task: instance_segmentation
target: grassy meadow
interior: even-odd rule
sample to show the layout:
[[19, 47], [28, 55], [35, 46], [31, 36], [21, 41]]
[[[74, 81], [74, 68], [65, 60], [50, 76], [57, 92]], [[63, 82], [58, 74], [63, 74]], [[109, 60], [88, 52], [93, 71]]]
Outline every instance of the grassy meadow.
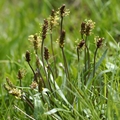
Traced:
[[0, 120], [74, 120], [119, 120], [120, 118], [120, 61], [120, 8], [118, 0], [57, 0], [59, 1], [51, 0], [36, 0], [32, 1], [26, 0], [1, 0], [0, 3], [0, 73]]

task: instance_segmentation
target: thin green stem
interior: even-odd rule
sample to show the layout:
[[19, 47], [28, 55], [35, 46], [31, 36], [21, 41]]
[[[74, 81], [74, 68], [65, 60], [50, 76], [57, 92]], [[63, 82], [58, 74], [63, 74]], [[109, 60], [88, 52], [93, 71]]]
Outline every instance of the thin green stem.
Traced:
[[79, 49], [77, 47], [77, 51], [78, 61], [79, 63]]
[[35, 80], [38, 84], [37, 77], [34, 70], [31, 65], [29, 61], [28, 63], [34, 75], [34, 82]]
[[52, 91], [53, 93], [50, 80], [49, 71], [48, 72], [48, 82], [51, 93]]
[[38, 74], [39, 76], [42, 80], [44, 87], [46, 87], [44, 80], [41, 73], [39, 68], [37, 68]]
[[47, 62], [48, 68], [52, 74], [53, 78], [54, 89], [55, 88], [56, 89], [55, 85], [55, 81], [54, 74], [48, 62], [47, 60]]
[[57, 76], [57, 69], [56, 64], [56, 60], [53, 48], [53, 44], [52, 33], [52, 29], [50, 32], [51, 45], [52, 55], [53, 55], [54, 67], [56, 78]]
[[[63, 47], [61, 47], [61, 49], [63, 57], [64, 64], [66, 76], [70, 82], [70, 77], [69, 73], [66, 59]], [[63, 27], [63, 16], [61, 16], [60, 29], [60, 37], [62, 35]]]
[[94, 53], [94, 57], [93, 70], [93, 78], [95, 75], [95, 68], [96, 58], [98, 47], [97, 47]]
[[[88, 72], [90, 69], [90, 55], [88, 46], [86, 45], [87, 54], [88, 60], [88, 70], [87, 68]], [[89, 73], [88, 74], [88, 79], [89, 77]]]
[[38, 68], [36, 68], [38, 75], [38, 77], [42, 79], [42, 84], [43, 82], [44, 87], [46, 87], [45, 82], [42, 75], [40, 71], [40, 66], [39, 68], [40, 62], [40, 60], [37, 54], [36, 55], [36, 61], [37, 59], [36, 63], [36, 67]]
[[22, 83], [21, 79], [19, 79], [20, 83], [20, 87], [22, 87]]
[[47, 74], [45, 69], [44, 58], [43, 52], [44, 44], [44, 39], [42, 39], [41, 48], [41, 60], [42, 58], [43, 67], [46, 78], [47, 80]]
[[77, 51], [78, 61], [78, 88], [82, 89], [81, 88], [81, 84], [80, 77], [80, 62], [79, 53], [79, 49], [77, 47]]
[[87, 69], [86, 58], [87, 60], [86, 53], [86, 41], [85, 39], [85, 44], [84, 55], [85, 53], [84, 62], [85, 67], [84, 74], [84, 84], [86, 84], [86, 73]]
[[70, 78], [68, 68], [66, 59], [64, 51], [63, 47], [62, 49], [61, 47], [63, 58], [65, 70], [66, 75], [69, 81], [70, 81]]
[[35, 77], [35, 72], [30, 63], [29, 61], [28, 63]]
[[[106, 74], [104, 74], [104, 97], [107, 98], [108, 98], [107, 93], [107, 87], [106, 87], [107, 85], [107, 81]], [[107, 103], [107, 100], [105, 100], [105, 103]]]
[[[87, 76], [86, 72], [90, 70], [90, 58], [89, 49], [87, 45], [87, 37], [86, 35], [85, 42], [85, 56], [84, 60], [85, 68], [85, 78], [84, 76], [85, 80], [84, 84], [86, 84], [86, 76]], [[88, 74], [88, 79], [89, 77], [89, 72]]]

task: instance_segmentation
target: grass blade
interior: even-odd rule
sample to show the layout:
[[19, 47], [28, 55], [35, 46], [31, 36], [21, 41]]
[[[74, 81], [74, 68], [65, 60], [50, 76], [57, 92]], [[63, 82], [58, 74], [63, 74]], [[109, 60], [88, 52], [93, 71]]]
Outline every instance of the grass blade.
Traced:
[[[96, 71], [98, 69], [102, 62], [104, 60], [107, 53], [107, 49], [106, 49], [103, 54], [99, 60], [96, 64], [95, 69]], [[91, 85], [93, 80], [94, 80], [92, 74], [93, 76], [93, 72], [92, 71], [86, 85], [88, 89]]]

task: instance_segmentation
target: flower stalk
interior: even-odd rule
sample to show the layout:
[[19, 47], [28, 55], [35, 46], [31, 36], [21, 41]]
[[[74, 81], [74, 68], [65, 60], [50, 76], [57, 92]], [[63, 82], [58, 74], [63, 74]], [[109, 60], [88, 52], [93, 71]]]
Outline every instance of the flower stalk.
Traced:
[[96, 68], [95, 64], [96, 62], [96, 57], [98, 49], [102, 46], [102, 41], [103, 43], [104, 38], [97, 38], [96, 48], [94, 53], [94, 57], [93, 68], [93, 78], [95, 75], [95, 66]]
[[60, 24], [60, 34], [59, 45], [61, 49], [63, 57], [64, 64], [65, 70], [66, 75], [69, 81], [70, 81], [70, 77], [69, 73], [66, 59], [64, 51], [64, 45], [65, 35], [66, 33], [64, 29], [63, 31], [63, 20], [65, 13], [65, 5], [63, 4], [60, 8], [60, 19], [61, 17]]
[[25, 55], [26, 59], [26, 60], [28, 63], [28, 64], [32, 71], [34, 75], [34, 81], [36, 81], [38, 83], [36, 74], [30, 63], [31, 59], [30, 56], [30, 52], [27, 50]]
[[44, 21], [44, 23], [42, 29], [42, 37], [41, 50], [41, 57], [43, 65], [44, 70], [46, 77], [47, 80], [47, 74], [45, 69], [44, 58], [43, 60], [44, 56], [43, 54], [45, 53], [43, 53], [44, 49], [44, 41], [46, 37], [48, 26], [48, 22], [46, 18]]
[[80, 32], [81, 34], [81, 38], [85, 40], [85, 44], [84, 55], [85, 53], [84, 59], [84, 63], [85, 67], [84, 72], [84, 84], [86, 84], [87, 80], [86, 82], [87, 78], [86, 78], [88, 74], [88, 79], [89, 77], [89, 72], [87, 75], [88, 70], [90, 70], [90, 58], [89, 49], [87, 43], [88, 39], [87, 41], [88, 37], [89, 36], [90, 36], [95, 25], [95, 23], [91, 20], [85, 20], [85, 21], [81, 23], [81, 28]]

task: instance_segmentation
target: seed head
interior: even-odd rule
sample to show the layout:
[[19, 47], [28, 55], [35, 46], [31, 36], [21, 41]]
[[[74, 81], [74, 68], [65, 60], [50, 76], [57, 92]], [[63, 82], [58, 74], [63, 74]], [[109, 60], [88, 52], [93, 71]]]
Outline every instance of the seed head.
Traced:
[[30, 52], [27, 50], [25, 55], [27, 63], [28, 61], [29, 63], [31, 59], [30, 56]]
[[7, 84], [9, 85], [4, 84], [4, 88], [11, 94], [15, 96], [16, 98], [20, 98], [21, 96], [21, 90], [17, 89], [12, 83], [9, 79], [10, 78], [6, 78]]
[[34, 48], [35, 51], [37, 51], [40, 46], [40, 37], [37, 33], [33, 35], [30, 35], [28, 39], [32, 44]]
[[63, 17], [65, 13], [65, 4], [63, 4], [60, 8], [60, 16]]
[[36, 58], [36, 65], [38, 68], [40, 64], [39, 60], [39, 57], [37, 55]]
[[86, 34], [85, 32], [86, 36], [89, 36], [91, 32], [91, 29], [90, 25], [87, 25], [86, 28]]
[[65, 35], [65, 31], [64, 29], [61, 33], [59, 43], [59, 45], [62, 49], [64, 46]]
[[48, 48], [44, 47], [44, 59], [47, 61], [49, 58], [49, 53]]
[[77, 44], [77, 49], [81, 49], [85, 43], [84, 39], [83, 41], [82, 39], [78, 45]]
[[102, 41], [103, 43], [104, 38], [98, 38], [97, 44], [97, 48], [100, 48], [102, 45]]
[[85, 34], [86, 28], [86, 24], [87, 23], [83, 22], [81, 24], [81, 32], [80, 30], [81, 34]]
[[51, 16], [54, 17], [55, 17], [55, 13], [54, 8], [51, 13]]
[[55, 16], [55, 12], [56, 11], [52, 10], [50, 18], [50, 30], [52, 30], [54, 24]]
[[6, 81], [9, 86], [9, 87], [14, 88], [15, 88], [15, 84], [14, 86], [13, 84], [8, 77], [7, 79], [6, 77]]
[[36, 34], [32, 37], [34, 38], [33, 41], [34, 49], [37, 50], [38, 49], [40, 45], [40, 41], [38, 36]]
[[92, 29], [93, 30], [95, 26], [95, 22], [94, 22], [91, 20], [87, 20], [86, 23], [86, 36], [88, 36], [92, 33]]
[[17, 77], [20, 81], [24, 76], [25, 74], [23, 70], [19, 70], [18, 73]]
[[80, 30], [82, 37], [84, 35], [88, 36], [92, 33], [92, 29], [93, 30], [95, 26], [95, 22], [94, 22], [91, 20], [85, 20], [85, 21], [81, 23], [81, 30]]
[[9, 91], [12, 89], [11, 87], [5, 84], [3, 85], [6, 90]]
[[59, 16], [59, 12], [57, 11], [52, 10], [51, 14], [48, 19], [49, 21], [49, 25], [50, 23], [49, 28], [50, 30], [54, 29], [52, 28], [57, 26], [58, 24], [59, 26], [59, 21], [60, 17]]
[[36, 81], [33, 81], [31, 85], [30, 84], [31, 89], [33, 89], [37, 88], [38, 85]]
[[21, 90], [17, 89], [18, 88], [14, 88], [10, 90], [9, 93], [13, 95], [18, 99], [20, 98], [22, 94], [21, 95]]
[[45, 39], [46, 37], [48, 26], [48, 22], [46, 18], [44, 21], [44, 23], [42, 29], [42, 39]]

